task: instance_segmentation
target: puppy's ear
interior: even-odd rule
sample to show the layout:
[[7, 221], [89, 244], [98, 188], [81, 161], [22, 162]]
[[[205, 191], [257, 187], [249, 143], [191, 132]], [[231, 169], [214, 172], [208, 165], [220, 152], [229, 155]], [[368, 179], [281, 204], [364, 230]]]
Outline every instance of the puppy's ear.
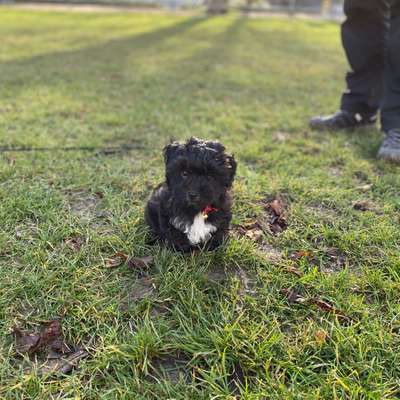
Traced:
[[225, 148], [220, 142], [216, 141], [206, 141], [206, 146], [218, 152], [219, 153], [223, 153], [225, 150]]
[[227, 171], [229, 178], [229, 186], [231, 186], [233, 182], [233, 180], [235, 176], [237, 167], [237, 163], [234, 157], [234, 155], [229, 155], [228, 153], [225, 158], [225, 167]]
[[204, 143], [205, 142], [201, 140], [194, 136], [192, 136], [186, 141], [185, 145], [189, 147], [192, 146], [198, 145], [202, 143]]
[[164, 147], [163, 152], [165, 164], [167, 164], [171, 161], [174, 156], [176, 152], [179, 147], [179, 144], [176, 142], [172, 142]]

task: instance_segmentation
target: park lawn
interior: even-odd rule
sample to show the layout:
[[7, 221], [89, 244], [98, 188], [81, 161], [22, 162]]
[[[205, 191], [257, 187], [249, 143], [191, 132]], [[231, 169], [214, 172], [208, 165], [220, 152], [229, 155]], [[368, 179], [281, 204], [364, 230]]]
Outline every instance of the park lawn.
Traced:
[[[188, 17], [159, 14], [33, 12], [0, 8], [0, 146], [58, 148], [48, 151], [0, 153], [0, 399], [392, 399], [400, 397], [400, 228], [400, 169], [374, 159], [382, 137], [377, 128], [355, 133], [312, 133], [306, 125], [310, 115], [336, 110], [346, 67], [339, 39], [339, 27], [336, 23], [285, 19], [248, 19], [235, 14], [218, 18]], [[143, 218], [144, 204], [151, 190], [163, 177], [162, 147], [172, 138], [183, 139], [192, 135], [222, 140], [240, 162], [235, 187], [234, 224], [247, 227], [256, 220], [269, 222], [262, 204], [276, 198], [284, 200], [287, 229], [277, 236], [265, 229], [259, 240], [233, 232], [230, 240], [216, 252], [181, 255], [146, 243], [147, 231]], [[46, 321], [61, 317], [65, 343], [88, 352], [77, 368], [65, 375], [43, 373], [46, 353], [17, 356], [12, 327], [35, 333]], [[148, 267], [110, 266], [119, 251], [134, 257], [153, 256], [155, 261]], [[126, 151], [111, 151], [110, 146], [132, 146]], [[68, 152], [63, 147], [86, 147]]]

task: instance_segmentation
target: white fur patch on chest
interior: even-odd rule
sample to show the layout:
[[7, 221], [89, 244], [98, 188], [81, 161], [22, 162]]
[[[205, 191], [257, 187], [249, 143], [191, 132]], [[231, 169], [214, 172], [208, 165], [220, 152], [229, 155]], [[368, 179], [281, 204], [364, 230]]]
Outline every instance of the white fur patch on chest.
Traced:
[[178, 217], [171, 220], [171, 224], [177, 229], [181, 230], [187, 237], [189, 241], [192, 245], [196, 245], [208, 241], [212, 235], [217, 229], [215, 226], [210, 223], [206, 222], [206, 218], [202, 212], [201, 212], [195, 216], [193, 221], [191, 224], [183, 221]]

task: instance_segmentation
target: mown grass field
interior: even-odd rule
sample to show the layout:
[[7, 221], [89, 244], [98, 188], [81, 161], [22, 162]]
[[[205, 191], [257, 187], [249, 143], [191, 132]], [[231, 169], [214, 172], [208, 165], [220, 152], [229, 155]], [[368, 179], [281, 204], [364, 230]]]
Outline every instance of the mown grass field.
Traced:
[[[311, 115], [336, 110], [346, 66], [339, 39], [339, 27], [335, 23], [281, 19], [247, 19], [238, 15], [210, 18], [163, 15], [34, 12], [0, 8], [0, 146], [53, 148], [49, 151], [0, 152], [0, 399], [392, 399], [400, 397], [400, 227], [400, 169], [374, 159], [382, 137], [377, 128], [355, 133], [313, 133], [306, 125]], [[235, 188], [234, 224], [244, 225], [267, 218], [260, 202], [275, 197], [283, 198], [288, 229], [275, 237], [266, 230], [258, 241], [232, 234], [231, 240], [216, 252], [185, 256], [147, 245], [143, 209], [151, 188], [163, 178], [162, 147], [172, 138], [183, 139], [192, 135], [222, 140], [240, 162]], [[18, 356], [12, 328], [16, 326], [28, 332], [37, 331], [44, 322], [61, 316], [65, 342], [88, 353], [75, 369], [65, 375], [44, 373], [47, 353]], [[154, 256], [154, 263], [147, 269], [108, 265], [118, 251], [131, 256]], [[136, 147], [125, 152], [111, 151], [109, 147], [124, 145]], [[92, 148], [64, 151], [63, 146]]]

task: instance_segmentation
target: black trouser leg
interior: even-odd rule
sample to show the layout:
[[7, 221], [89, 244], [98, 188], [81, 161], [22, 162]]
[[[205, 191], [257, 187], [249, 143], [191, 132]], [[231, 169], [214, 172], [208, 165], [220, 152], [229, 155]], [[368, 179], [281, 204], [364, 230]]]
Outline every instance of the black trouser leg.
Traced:
[[347, 18], [342, 27], [342, 41], [351, 70], [346, 76], [347, 90], [342, 96], [341, 109], [356, 113], [375, 114], [380, 107], [383, 85], [383, 74], [385, 62], [385, 40], [388, 30], [388, 12], [389, 8], [386, 0], [344, 0], [344, 10]]
[[390, 28], [387, 43], [387, 54], [384, 78], [384, 93], [381, 110], [381, 115], [382, 129], [385, 131], [395, 128], [400, 128], [400, 0], [392, 0]]

